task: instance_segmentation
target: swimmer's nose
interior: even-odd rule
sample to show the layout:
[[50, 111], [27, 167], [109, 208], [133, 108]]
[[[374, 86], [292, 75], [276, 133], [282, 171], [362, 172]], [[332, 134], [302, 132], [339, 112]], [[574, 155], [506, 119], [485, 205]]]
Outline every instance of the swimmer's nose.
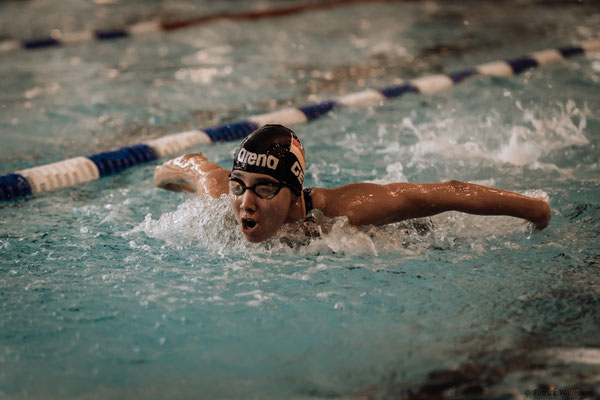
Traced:
[[256, 209], [256, 195], [250, 190], [246, 190], [242, 197], [241, 207], [243, 211], [250, 212], [254, 212]]

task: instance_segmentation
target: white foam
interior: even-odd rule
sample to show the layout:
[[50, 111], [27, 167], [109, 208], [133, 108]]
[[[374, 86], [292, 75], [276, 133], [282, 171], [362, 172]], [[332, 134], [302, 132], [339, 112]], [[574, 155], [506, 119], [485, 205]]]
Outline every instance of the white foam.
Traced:
[[542, 153], [542, 148], [538, 145], [540, 144], [530, 140], [527, 140], [531, 138], [531, 131], [525, 127], [519, 126], [514, 126], [509, 140], [507, 144], [503, 146], [497, 156], [499, 160], [519, 166], [530, 164], [538, 160]]
[[226, 194], [217, 199], [206, 196], [189, 198], [179, 205], [176, 210], [162, 214], [157, 220], [153, 220], [151, 214], [146, 215], [145, 220], [127, 234], [143, 231], [147, 236], [160, 239], [171, 245], [178, 247], [194, 245], [198, 244], [207, 249], [222, 254], [232, 249], [240, 248], [243, 240], [236, 225], [234, 217], [229, 208], [229, 204]]
[[221, 78], [230, 75], [233, 71], [233, 67], [230, 65], [222, 67], [210, 67], [188, 68], [184, 68], [180, 69], [175, 72], [175, 79], [183, 81], [190, 81], [197, 84], [205, 85], [209, 85], [217, 78]]
[[[540, 166], [539, 161], [541, 157], [552, 152], [572, 146], [584, 146], [590, 143], [584, 132], [587, 122], [586, 116], [590, 115], [586, 104], [582, 110], [577, 107], [573, 100], [568, 100], [565, 105], [558, 104], [559, 111], [550, 116], [538, 116], [536, 110], [528, 109], [523, 109], [523, 119], [528, 126], [516, 125], [512, 127], [511, 134], [507, 143], [501, 147], [497, 155], [498, 160], [520, 166], [527, 165]], [[579, 123], [573, 122], [576, 117]]]
[[203, 48], [192, 55], [183, 57], [182, 62], [187, 65], [216, 65], [231, 64], [232, 60], [230, 55], [234, 48], [229, 45], [222, 45], [218, 46], [210, 45], [207, 43], [197, 43], [197, 46]]
[[463, 140], [462, 137], [467, 136], [470, 130], [479, 130], [479, 127], [470, 120], [465, 118], [460, 120], [441, 116], [432, 123], [425, 123], [418, 126], [413, 125], [411, 121], [403, 121], [402, 127], [411, 130], [419, 139], [412, 149], [412, 164], [418, 164], [422, 162], [428, 162], [430, 158], [430, 154], [450, 159], [466, 160], [493, 159], [490, 150], [485, 148], [481, 140], [473, 139]]
[[274, 299], [283, 300], [282, 297], [274, 293], [267, 293], [257, 289], [249, 292], [244, 292], [235, 294], [234, 297], [250, 298], [251, 300], [246, 301], [246, 305], [253, 307], [259, 307], [265, 302]]
[[[470, 165], [483, 161], [489, 164], [509, 164], [520, 167], [527, 165], [531, 168], [555, 171], [565, 177], [571, 177], [572, 171], [543, 161], [545, 156], [572, 146], [584, 146], [590, 143], [585, 133], [588, 117], [591, 113], [586, 103], [578, 106], [572, 99], [563, 103], [558, 103], [554, 109], [550, 107], [539, 108], [535, 106], [525, 107], [517, 101], [515, 115], [522, 114], [521, 120], [517, 117], [512, 125], [507, 126], [502, 115], [491, 109], [483, 122], [478, 116], [467, 116], [460, 118], [438, 116], [434, 121], [415, 124], [407, 117], [402, 123], [402, 128], [412, 131], [419, 139], [410, 152], [411, 160], [406, 166], [424, 168], [436, 163], [436, 159], [442, 158], [451, 160], [454, 165], [459, 159]], [[400, 153], [403, 149], [390, 143], [390, 153]], [[456, 178], [450, 173], [447, 179]]]
[[394, 162], [386, 166], [386, 174], [379, 178], [369, 182], [379, 184], [385, 184], [397, 182], [406, 182], [408, 181], [406, 177], [403, 172], [403, 167], [402, 163], [398, 162]]

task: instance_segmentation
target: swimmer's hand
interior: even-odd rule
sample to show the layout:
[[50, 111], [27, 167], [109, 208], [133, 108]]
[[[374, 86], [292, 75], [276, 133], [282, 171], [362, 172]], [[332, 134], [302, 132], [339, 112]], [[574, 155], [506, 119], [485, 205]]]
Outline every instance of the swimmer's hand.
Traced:
[[552, 215], [551, 209], [549, 204], [547, 200], [543, 199], [537, 199], [541, 201], [539, 205], [538, 215], [534, 218], [531, 219], [532, 224], [533, 223], [536, 230], [541, 230], [545, 228], [549, 225]]
[[168, 161], [157, 167], [154, 174], [154, 181], [156, 186], [168, 190], [178, 192], [185, 191], [200, 194], [208, 194], [212, 197], [218, 197], [222, 194], [228, 192], [228, 179], [229, 171], [216, 164], [209, 162], [202, 153], [194, 153], [181, 156]]

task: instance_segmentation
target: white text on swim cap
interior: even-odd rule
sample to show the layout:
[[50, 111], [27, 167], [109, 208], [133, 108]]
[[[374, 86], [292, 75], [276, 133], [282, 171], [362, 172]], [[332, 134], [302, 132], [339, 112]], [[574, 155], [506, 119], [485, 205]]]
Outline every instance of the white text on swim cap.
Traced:
[[260, 167], [266, 167], [275, 171], [279, 162], [279, 159], [271, 155], [262, 154], [258, 154], [253, 152], [248, 151], [243, 148], [238, 152], [237, 161], [241, 163], [246, 163], [249, 165], [254, 165]]
[[298, 161], [295, 161], [291, 168], [292, 173], [297, 177], [301, 185], [303, 184], [304, 177], [304, 173]]

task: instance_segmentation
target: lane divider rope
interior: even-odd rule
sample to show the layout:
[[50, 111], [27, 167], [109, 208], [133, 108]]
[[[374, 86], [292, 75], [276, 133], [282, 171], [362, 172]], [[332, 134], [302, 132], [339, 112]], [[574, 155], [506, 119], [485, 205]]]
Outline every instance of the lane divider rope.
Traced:
[[0, 177], [0, 201], [6, 201], [29, 195], [76, 185], [121, 172], [128, 168], [182, 152], [186, 149], [203, 144], [238, 140], [243, 138], [264, 124], [277, 123], [290, 126], [307, 122], [319, 118], [335, 108], [376, 105], [390, 98], [395, 98], [407, 93], [432, 94], [446, 89], [471, 77], [484, 76], [505, 77], [521, 73], [529, 69], [565, 59], [569, 57], [600, 51], [600, 40], [593, 40], [576, 45], [534, 52], [527, 56], [482, 64], [475, 67], [450, 73], [420, 77], [407, 82], [377, 90], [371, 89], [345, 95], [331, 100], [296, 108], [289, 108], [249, 117], [239, 121], [202, 130], [194, 130], [173, 134], [116, 150], [100, 153], [86, 157], [78, 157], [50, 164], [17, 171]]
[[174, 21], [164, 21], [156, 20], [142, 21], [120, 29], [111, 29], [89, 30], [74, 32], [62, 32], [58, 29], [53, 29], [50, 36], [26, 40], [5, 40], [0, 42], [0, 53], [15, 51], [20, 49], [31, 50], [97, 41], [107, 41], [156, 32], [167, 32], [213, 22], [227, 20], [234, 21], [253, 20], [282, 17], [305, 12], [322, 10], [362, 3], [377, 2], [381, 3], [398, 2], [406, 2], [412, 0], [329, 0], [331, 1], [296, 5], [271, 9], [213, 14]]

